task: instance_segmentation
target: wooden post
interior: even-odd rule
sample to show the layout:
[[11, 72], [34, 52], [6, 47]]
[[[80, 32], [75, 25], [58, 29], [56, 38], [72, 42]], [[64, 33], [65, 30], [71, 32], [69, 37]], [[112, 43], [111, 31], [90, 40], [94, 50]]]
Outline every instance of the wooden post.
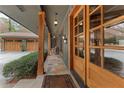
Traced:
[[50, 54], [51, 46], [51, 37], [49, 31], [48, 33], [48, 54]]
[[89, 19], [89, 5], [87, 5], [86, 8], [86, 65], [85, 63], [86, 69], [85, 68], [86, 71], [85, 76], [86, 74], [85, 80], [85, 84], [88, 85], [89, 79], [89, 71], [90, 57], [90, 45], [89, 47], [90, 43], [90, 34], [89, 30], [90, 32], [89, 27], [90, 27], [89, 24], [90, 26]]
[[38, 57], [38, 62], [37, 75], [42, 75], [43, 74], [44, 62], [44, 54], [43, 56], [44, 52], [44, 38], [45, 24], [45, 12], [41, 11], [40, 13], [39, 11], [39, 47], [38, 54], [39, 52]]

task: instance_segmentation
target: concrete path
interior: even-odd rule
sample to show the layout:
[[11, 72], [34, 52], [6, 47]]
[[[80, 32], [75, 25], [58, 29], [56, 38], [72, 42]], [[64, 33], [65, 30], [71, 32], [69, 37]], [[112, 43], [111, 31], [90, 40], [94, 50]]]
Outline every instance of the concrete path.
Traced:
[[17, 83], [13, 88], [41, 88], [44, 76], [45, 75], [39, 75], [39, 77], [38, 75], [36, 79], [22, 79], [19, 81]]
[[7, 84], [6, 80], [3, 76], [2, 74], [3, 68], [6, 63], [10, 63], [9, 62], [19, 58], [30, 53], [31, 52], [0, 52], [0, 88], [9, 88], [14, 86], [16, 84]]

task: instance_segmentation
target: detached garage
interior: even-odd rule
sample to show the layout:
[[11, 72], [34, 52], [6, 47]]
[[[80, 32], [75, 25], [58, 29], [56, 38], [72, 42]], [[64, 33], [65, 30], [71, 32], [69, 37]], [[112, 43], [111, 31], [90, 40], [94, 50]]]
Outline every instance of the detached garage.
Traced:
[[1, 40], [2, 38], [1, 43], [1, 47], [2, 51], [37, 51], [38, 49], [38, 36], [35, 34], [31, 32], [8, 32], [0, 34]]

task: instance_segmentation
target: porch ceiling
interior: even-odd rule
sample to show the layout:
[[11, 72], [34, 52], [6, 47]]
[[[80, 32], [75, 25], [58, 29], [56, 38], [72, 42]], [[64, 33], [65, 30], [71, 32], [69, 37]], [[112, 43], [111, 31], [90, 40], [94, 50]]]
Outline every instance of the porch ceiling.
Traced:
[[41, 9], [40, 10], [40, 5], [22, 5], [18, 6], [14, 5], [1, 5], [0, 7], [0, 11], [4, 13], [19, 23], [23, 25], [30, 30], [35, 33], [37, 33], [38, 29], [38, 13]]
[[[41, 10], [40, 5], [21, 5], [21, 8], [20, 6], [12, 5], [1, 5], [0, 7], [0, 11], [4, 13], [10, 17], [26, 27], [30, 30], [35, 33], [37, 33], [38, 29], [38, 12]], [[69, 5], [44, 5], [43, 8], [45, 10], [46, 14], [46, 22], [50, 32], [54, 33], [53, 34], [57, 32], [55, 31], [61, 30], [59, 29], [62, 24], [63, 21], [65, 16], [66, 16], [67, 10], [68, 12]], [[117, 15], [122, 14], [124, 13], [124, 6], [122, 5], [123, 6], [117, 5], [110, 5], [108, 6], [104, 8], [107, 10], [107, 15], [105, 16], [112, 16], [110, 15], [114, 14], [112, 15], [119, 14]], [[55, 18], [55, 13], [58, 13], [57, 17], [58, 23], [58, 24], [56, 27], [53, 22], [54, 22]], [[119, 12], [117, 11], [122, 10]], [[112, 13], [109, 13], [110, 12]]]
[[[68, 11], [69, 5], [44, 5], [43, 8], [45, 10], [46, 14], [46, 21], [50, 32], [54, 34], [54, 32], [55, 34], [57, 30], [61, 30], [59, 29], [62, 23], [67, 11]], [[56, 27], [54, 24], [55, 17], [55, 13], [59, 13], [58, 14], [56, 17], [57, 21], [58, 21], [58, 25]]]

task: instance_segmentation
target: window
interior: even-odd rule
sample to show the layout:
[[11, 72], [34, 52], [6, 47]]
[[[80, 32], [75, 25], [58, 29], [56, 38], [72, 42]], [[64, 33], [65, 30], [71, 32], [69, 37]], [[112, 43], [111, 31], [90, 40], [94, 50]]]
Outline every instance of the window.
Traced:
[[104, 49], [104, 68], [112, 72], [113, 73], [114, 73], [119, 76], [124, 77], [124, 59], [123, 54], [124, 56], [124, 50], [120, 50], [110, 49]]
[[[102, 6], [97, 6], [94, 10], [93, 9], [94, 13], [92, 11], [90, 14], [90, 46], [90, 63], [94, 64], [99, 67], [102, 68], [103, 68], [121, 77], [124, 77], [124, 45], [124, 16], [119, 16], [114, 18], [108, 19], [110, 21], [103, 22], [103, 16], [97, 19], [91, 19], [92, 15], [94, 15], [95, 12], [96, 11], [97, 11], [97, 15], [102, 15], [100, 13], [104, 14], [103, 13]], [[97, 24], [97, 28], [95, 24], [93, 23], [97, 20], [99, 20], [99, 24]], [[99, 14], [98, 11], [100, 9]], [[106, 9], [105, 13], [107, 11]], [[105, 16], [104, 19], [106, 18]], [[110, 5], [109, 7], [111, 7]], [[95, 10], [96, 8], [97, 10]], [[99, 9], [98, 8], [99, 7]]]
[[99, 48], [92, 48], [90, 51], [90, 62], [93, 62], [91, 63], [98, 65], [96, 66], [101, 66], [101, 49]]
[[105, 31], [104, 34], [105, 38], [104, 41], [104, 45], [118, 46], [124, 46], [124, 23], [122, 22], [108, 27], [105, 27], [104, 30]]
[[90, 7], [90, 13], [99, 6], [97, 5], [90, 5], [89, 9]]
[[[124, 20], [123, 16], [119, 16], [119, 17], [113, 19], [105, 23], [105, 24], [109, 23], [109, 24], [104, 26], [104, 68], [109, 71], [121, 77], [124, 77], [124, 61], [123, 57], [124, 53], [124, 30], [123, 32], [124, 24], [123, 22]], [[118, 21], [113, 21], [116, 20]]]
[[74, 33], [75, 47], [75, 55], [79, 57], [84, 59], [85, 54], [84, 56], [85, 53], [84, 48], [85, 44], [84, 46], [84, 40], [85, 38], [83, 28], [84, 30], [83, 21], [84, 23], [83, 16], [83, 9], [82, 9], [75, 18], [74, 22], [75, 20]]
[[123, 9], [123, 5], [120, 9], [120, 6], [114, 5], [104, 5], [104, 23], [105, 23], [109, 21], [122, 15], [124, 15]]
[[[103, 29], [102, 28], [102, 19], [101, 21], [102, 17], [101, 13], [102, 11], [102, 6], [90, 6], [90, 11], [91, 11], [90, 14], [90, 62], [100, 67], [102, 66], [102, 56], [103, 58], [102, 51], [102, 44], [103, 46], [102, 40], [103, 42], [102, 33]], [[92, 9], [92, 12], [91, 10]]]
[[101, 25], [101, 8], [102, 7], [98, 6], [94, 9], [95, 10], [91, 12], [90, 15], [90, 29], [98, 26]]
[[93, 46], [97, 46], [101, 45], [101, 32], [99, 28], [98, 30], [92, 31], [90, 33], [90, 45]]

